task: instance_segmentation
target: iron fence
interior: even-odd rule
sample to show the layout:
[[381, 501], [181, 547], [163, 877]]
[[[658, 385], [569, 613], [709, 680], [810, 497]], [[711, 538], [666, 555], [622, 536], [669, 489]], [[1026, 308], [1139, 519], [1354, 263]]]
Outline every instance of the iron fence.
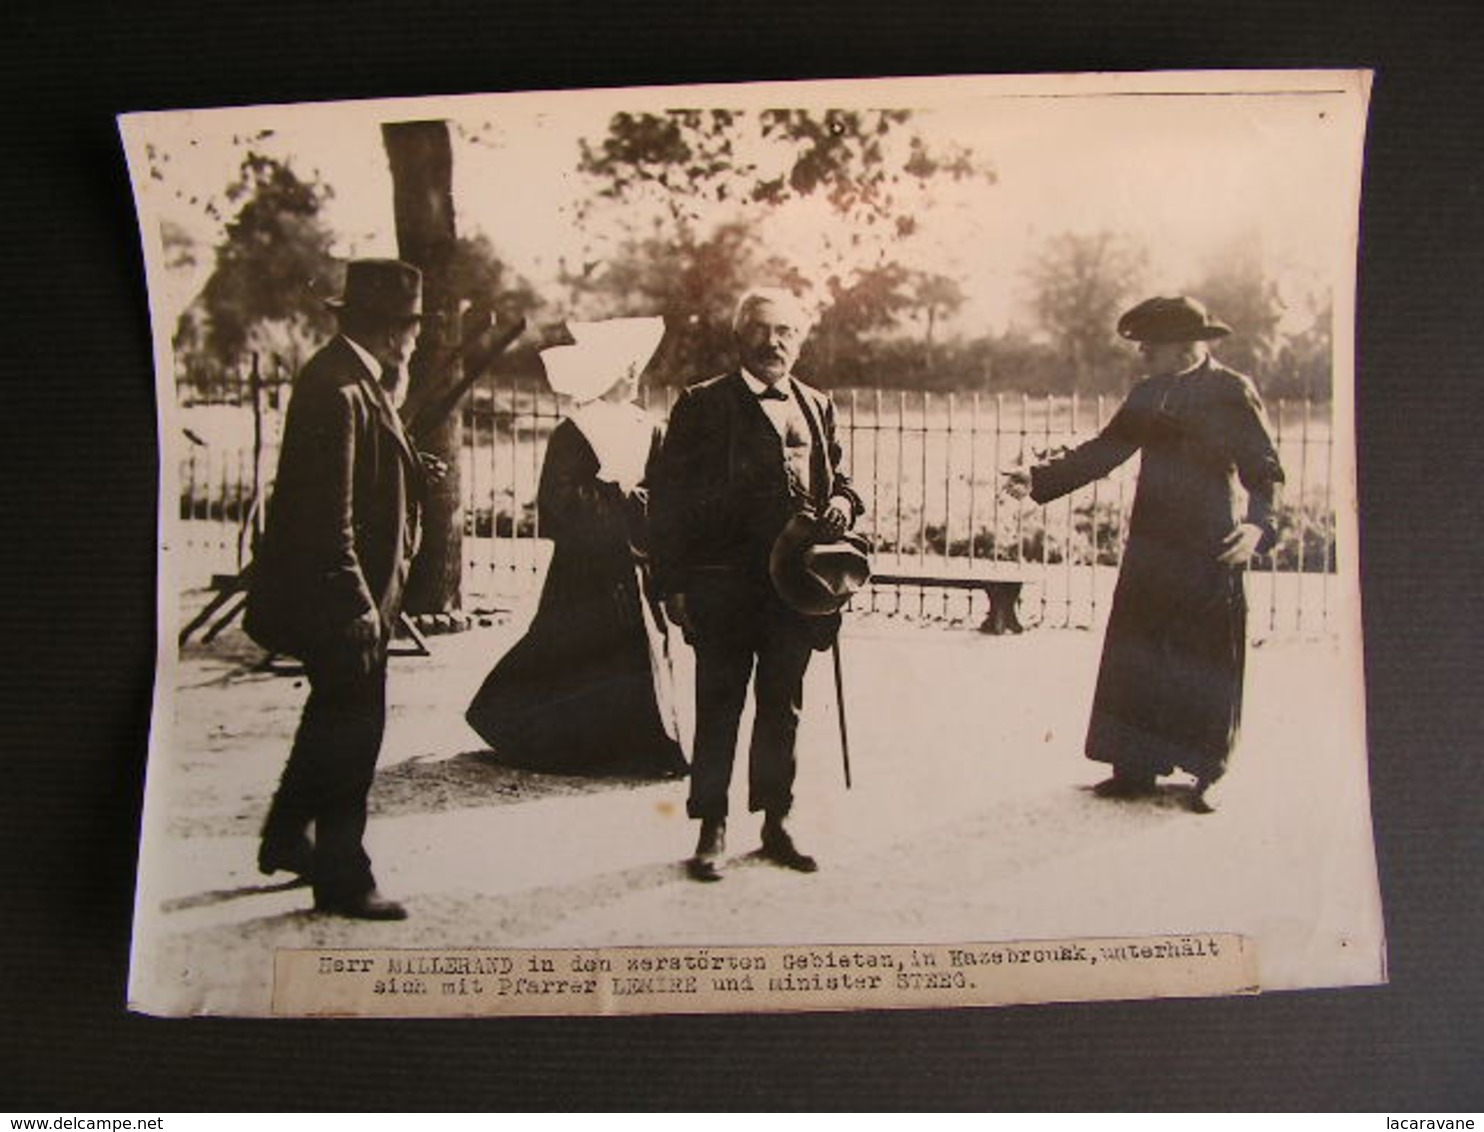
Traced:
[[[868, 510], [861, 526], [874, 542], [877, 573], [943, 579], [947, 585], [874, 586], [857, 600], [856, 608], [889, 616], [970, 621], [984, 617], [987, 597], [966, 582], [1011, 577], [1022, 583], [1021, 620], [1028, 625], [1089, 628], [1105, 616], [1123, 543], [1138, 457], [1108, 477], [1044, 508], [1011, 500], [999, 489], [1005, 468], [1038, 460], [1096, 434], [1118, 405], [1106, 398], [838, 389], [834, 395], [847, 462]], [[177, 388], [185, 442], [180, 464], [180, 512], [187, 585], [204, 585], [211, 574], [236, 572], [248, 558], [276, 461], [292, 365], [276, 358], [230, 374], [182, 374]], [[460, 468], [464, 530], [463, 588], [466, 608], [501, 607], [527, 599], [539, 583], [550, 552], [534, 502], [547, 438], [567, 407], [555, 395], [506, 380], [486, 377], [477, 384], [465, 406]], [[1335, 449], [1328, 403], [1278, 401], [1267, 407], [1289, 482], [1279, 511], [1279, 540], [1248, 577], [1255, 632], [1329, 630], [1335, 593]], [[650, 411], [665, 416], [676, 394], [670, 389], [654, 396]]]

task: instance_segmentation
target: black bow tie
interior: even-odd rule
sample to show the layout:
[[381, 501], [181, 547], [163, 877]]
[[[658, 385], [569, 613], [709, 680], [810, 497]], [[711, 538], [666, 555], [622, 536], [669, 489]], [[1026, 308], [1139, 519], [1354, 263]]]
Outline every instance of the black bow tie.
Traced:
[[769, 386], [762, 391], [756, 394], [759, 401], [770, 400], [787, 401], [788, 397], [787, 392], [776, 386]]

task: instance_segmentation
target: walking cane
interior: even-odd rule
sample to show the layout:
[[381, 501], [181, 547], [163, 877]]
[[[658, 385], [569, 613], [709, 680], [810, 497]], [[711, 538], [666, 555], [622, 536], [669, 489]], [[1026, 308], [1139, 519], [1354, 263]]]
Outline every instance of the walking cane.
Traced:
[[833, 666], [841, 742], [844, 777], [847, 790], [852, 786], [845, 702], [844, 697], [842, 662], [838, 634], [832, 644]]

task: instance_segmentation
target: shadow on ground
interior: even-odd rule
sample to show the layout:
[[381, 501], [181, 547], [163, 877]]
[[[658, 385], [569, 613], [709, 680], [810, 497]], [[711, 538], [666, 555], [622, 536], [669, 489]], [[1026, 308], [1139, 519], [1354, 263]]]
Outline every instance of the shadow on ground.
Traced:
[[310, 883], [303, 877], [295, 876], [286, 881], [278, 883], [246, 885], [207, 891], [163, 902], [160, 909], [165, 912], [177, 912], [223, 904], [233, 900], [283, 892], [306, 886]]
[[536, 801], [548, 798], [597, 794], [651, 784], [657, 780], [633, 777], [546, 773], [511, 766], [490, 750], [463, 752], [450, 757], [434, 756], [413, 758], [382, 769], [377, 772], [370, 799], [370, 813], [375, 816], [397, 816]]

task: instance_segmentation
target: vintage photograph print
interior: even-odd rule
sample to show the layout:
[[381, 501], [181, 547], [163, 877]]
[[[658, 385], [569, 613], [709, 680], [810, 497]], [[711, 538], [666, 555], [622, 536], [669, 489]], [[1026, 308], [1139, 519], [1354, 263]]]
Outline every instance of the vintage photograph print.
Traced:
[[954, 77], [529, 93], [125, 114], [119, 121], [137, 204], [155, 346], [160, 448], [159, 649], [128, 1002], [147, 1014], [442, 1016], [882, 1009], [1258, 993], [1385, 982], [1385, 945], [1370, 822], [1356, 524], [1353, 340], [1367, 72], [1313, 71]]

